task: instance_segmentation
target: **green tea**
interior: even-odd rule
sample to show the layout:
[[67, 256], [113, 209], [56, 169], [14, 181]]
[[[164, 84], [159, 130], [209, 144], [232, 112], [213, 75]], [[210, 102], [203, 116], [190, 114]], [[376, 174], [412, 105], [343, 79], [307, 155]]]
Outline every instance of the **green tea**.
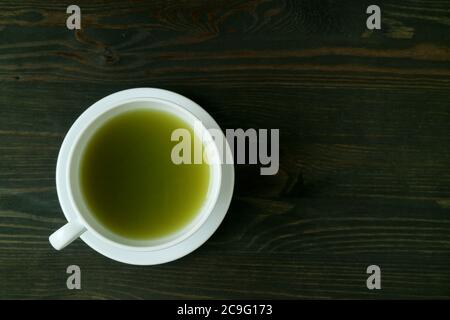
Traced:
[[106, 121], [91, 137], [82, 154], [80, 166], [80, 186], [82, 195], [93, 215], [101, 224], [114, 233], [132, 240], [143, 240], [160, 238], [180, 230], [194, 219], [205, 200], [209, 185], [210, 173], [208, 164], [174, 164], [171, 159], [171, 151], [176, 142], [171, 141], [171, 134], [175, 129], [182, 128], [189, 130], [193, 139], [199, 139], [193, 132], [192, 128], [179, 118], [166, 112], [147, 109], [135, 109], [118, 115]]

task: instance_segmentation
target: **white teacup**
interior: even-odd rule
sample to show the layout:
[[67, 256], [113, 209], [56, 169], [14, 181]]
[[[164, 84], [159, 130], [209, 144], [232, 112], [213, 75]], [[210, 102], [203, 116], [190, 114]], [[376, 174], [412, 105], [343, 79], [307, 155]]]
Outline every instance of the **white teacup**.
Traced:
[[[234, 180], [234, 169], [217, 161], [210, 162], [210, 180], [206, 199], [193, 221], [177, 232], [168, 236], [155, 240], [141, 241], [125, 238], [114, 233], [103, 225], [92, 215], [81, 194], [79, 168], [82, 151], [96, 130], [108, 120], [124, 112], [137, 108], [148, 108], [152, 110], [162, 110], [174, 114], [190, 126], [202, 122], [203, 140], [208, 146], [208, 158], [222, 158], [218, 151], [223, 149], [223, 145], [219, 148], [206, 129], [219, 128], [212, 118], [200, 107], [189, 99], [175, 93], [165, 90], [149, 88], [140, 88], [118, 92], [102, 99], [91, 106], [77, 119], [70, 129], [63, 142], [58, 158], [56, 172], [56, 182], [59, 201], [68, 223], [52, 234], [49, 239], [51, 244], [55, 249], [60, 250], [80, 236], [92, 247], [103, 254], [119, 261], [135, 264], [154, 264], [170, 261], [185, 255], [201, 245], [217, 229], [225, 214], [231, 199]], [[224, 181], [227, 185], [226, 190], [226, 199], [221, 199], [221, 205], [217, 206], [221, 191], [224, 192]], [[168, 257], [162, 257], [160, 253], [167, 249]], [[224, 152], [230, 152], [227, 144]], [[221, 178], [226, 173], [226, 181]], [[158, 252], [157, 256], [150, 252]], [[210, 216], [216, 211], [215, 217]], [[192, 236], [197, 233], [196, 237]]]

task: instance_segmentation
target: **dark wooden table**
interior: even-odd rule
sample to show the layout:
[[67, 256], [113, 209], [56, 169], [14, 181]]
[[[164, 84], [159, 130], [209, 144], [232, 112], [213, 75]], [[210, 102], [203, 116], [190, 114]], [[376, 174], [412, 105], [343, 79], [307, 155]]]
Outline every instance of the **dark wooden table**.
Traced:
[[[366, 25], [368, 1], [295, 0], [211, 1], [76, 1], [82, 12], [82, 30], [73, 31], [66, 29], [66, 1], [0, 0], [0, 298], [366, 298], [450, 298], [450, 1], [403, 0], [377, 1], [382, 10], [382, 30], [368, 31]], [[276, 176], [259, 176], [259, 166], [238, 165], [233, 203], [221, 227], [205, 245], [181, 260], [159, 266], [139, 267], [114, 262], [89, 249], [80, 239], [59, 253], [49, 246], [48, 235], [64, 223], [55, 188], [55, 162], [63, 137], [77, 116], [98, 99], [116, 91], [136, 87], [158, 87], [176, 91], [196, 101], [215, 117], [223, 128], [280, 128], [280, 171]], [[73, 263], [82, 269], [82, 290], [66, 289], [66, 268]], [[366, 267], [373, 264], [381, 266], [382, 290], [366, 289]]]

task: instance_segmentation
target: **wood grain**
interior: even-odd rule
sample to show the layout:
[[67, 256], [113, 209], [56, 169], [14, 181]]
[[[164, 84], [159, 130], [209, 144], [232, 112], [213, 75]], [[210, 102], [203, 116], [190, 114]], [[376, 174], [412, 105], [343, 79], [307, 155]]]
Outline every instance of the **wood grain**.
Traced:
[[[219, 1], [77, 1], [82, 11], [82, 30], [76, 32], [65, 29], [66, 3], [58, 1], [0, 0], [0, 298], [126, 299], [229, 298], [450, 298], [450, 35], [450, 1], [401, 0], [376, 2], [382, 9], [382, 31], [367, 31], [366, 23], [368, 1], [291, 1], [285, 0]], [[79, 240], [59, 253], [50, 248], [48, 235], [65, 222], [56, 195], [54, 176], [57, 155], [63, 137], [77, 116], [95, 101], [112, 92], [133, 87], [161, 87], [186, 95], [208, 110], [223, 128], [280, 128], [280, 172], [275, 176], [260, 176], [258, 166], [237, 166], [236, 188], [232, 205], [222, 226], [207, 243], [184, 259], [160, 266], [136, 267], [114, 262], [96, 253]], [[66, 290], [66, 267], [74, 263], [82, 268], [82, 291]], [[370, 291], [365, 287], [367, 265], [378, 264], [382, 270], [382, 290]]]

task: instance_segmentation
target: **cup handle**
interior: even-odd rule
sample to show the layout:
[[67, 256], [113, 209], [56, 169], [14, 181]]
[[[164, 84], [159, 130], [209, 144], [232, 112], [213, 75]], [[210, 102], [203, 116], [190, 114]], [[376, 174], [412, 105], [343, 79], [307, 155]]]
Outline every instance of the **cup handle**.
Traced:
[[61, 250], [80, 236], [85, 232], [86, 232], [86, 228], [81, 224], [77, 222], [71, 221], [73, 222], [69, 222], [49, 236], [49, 240], [50, 244], [57, 250]]

